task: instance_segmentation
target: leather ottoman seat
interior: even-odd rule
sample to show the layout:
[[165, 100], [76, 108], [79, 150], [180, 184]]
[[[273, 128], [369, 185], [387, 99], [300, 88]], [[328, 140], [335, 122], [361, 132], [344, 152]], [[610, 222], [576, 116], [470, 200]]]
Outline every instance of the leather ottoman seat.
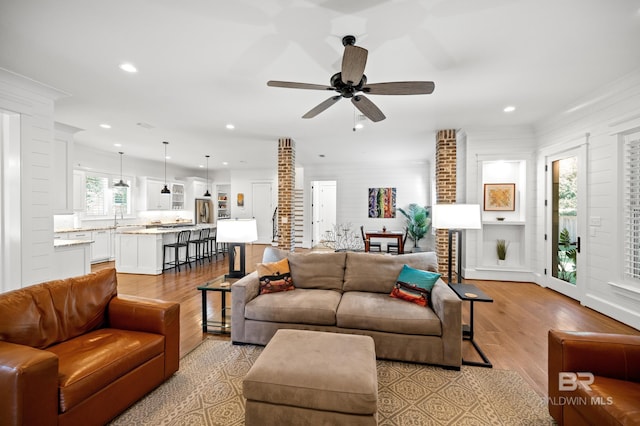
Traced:
[[245, 425], [283, 425], [326, 424], [377, 425], [377, 376], [374, 341], [371, 337], [365, 336], [302, 330], [280, 329], [276, 333], [243, 380], [243, 391], [246, 401]]

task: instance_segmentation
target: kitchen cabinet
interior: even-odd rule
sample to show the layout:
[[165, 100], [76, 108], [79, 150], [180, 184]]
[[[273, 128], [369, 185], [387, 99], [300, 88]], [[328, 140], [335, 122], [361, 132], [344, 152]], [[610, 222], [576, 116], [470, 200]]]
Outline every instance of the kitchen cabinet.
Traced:
[[217, 215], [216, 215], [218, 219], [223, 219], [231, 217], [229, 196], [230, 190], [230, 185], [218, 185], [216, 193], [217, 193], [216, 207]]
[[75, 170], [73, 172], [73, 210], [78, 212], [80, 211], [84, 211], [86, 206], [86, 185], [85, 174], [83, 171]]
[[185, 196], [184, 184], [174, 183], [171, 186], [171, 210], [184, 210]]
[[72, 168], [74, 140], [73, 139], [73, 134], [81, 129], [59, 123], [55, 123], [55, 134], [52, 146], [52, 182], [54, 182], [51, 188], [52, 194], [52, 206], [54, 214], [69, 214], [73, 212], [74, 204], [73, 167]]
[[[162, 194], [161, 192], [164, 187], [164, 182], [156, 179], [145, 177], [138, 178], [139, 197], [139, 201], [138, 205], [142, 211], [149, 210], [170, 210], [172, 201], [171, 194]], [[168, 184], [169, 188], [172, 185]]]
[[93, 241], [91, 253], [91, 262], [96, 263], [110, 260], [111, 254], [111, 230], [100, 230], [98, 231], [92, 231], [90, 234]]

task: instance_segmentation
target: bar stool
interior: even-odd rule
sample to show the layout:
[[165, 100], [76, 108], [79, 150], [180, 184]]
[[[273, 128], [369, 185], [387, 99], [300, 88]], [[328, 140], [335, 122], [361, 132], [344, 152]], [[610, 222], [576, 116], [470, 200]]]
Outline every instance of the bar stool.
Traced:
[[217, 235], [217, 228], [210, 228], [210, 233], [208, 238], [209, 242], [209, 257], [210, 261], [213, 255], [215, 255], [217, 261], [219, 250], [218, 252]]
[[[210, 228], [204, 228], [199, 231], [199, 235], [197, 239], [190, 240], [189, 243], [195, 245], [195, 256], [193, 256], [188, 260], [198, 263], [199, 260], [201, 264], [205, 264], [204, 263], [205, 254], [210, 260], [209, 243], [209, 236]], [[202, 250], [202, 255], [200, 254]]]
[[[191, 232], [185, 230], [178, 233], [177, 239], [175, 243], [163, 244], [163, 271], [172, 267], [176, 267], [179, 272], [181, 264], [187, 264], [190, 268], [189, 257], [189, 246], [190, 236]], [[165, 262], [166, 256], [166, 252], [167, 248], [174, 249], [174, 260], [169, 262]], [[179, 252], [181, 247], [184, 247], [186, 252], [184, 261], [180, 262]], [[169, 267], [165, 266], [169, 265]]]

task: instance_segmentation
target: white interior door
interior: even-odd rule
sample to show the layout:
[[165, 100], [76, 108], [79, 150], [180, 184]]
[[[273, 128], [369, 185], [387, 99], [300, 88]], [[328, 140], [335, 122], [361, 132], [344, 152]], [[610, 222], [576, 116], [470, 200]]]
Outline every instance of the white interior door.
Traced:
[[581, 266], [585, 257], [587, 232], [585, 219], [586, 207], [586, 145], [582, 145], [546, 156], [546, 246], [546, 282], [549, 287], [579, 301], [584, 291], [584, 270]]
[[317, 245], [324, 237], [326, 231], [330, 231], [336, 223], [336, 181], [314, 181], [312, 184], [312, 211], [313, 245]]
[[256, 220], [258, 234], [258, 238], [257, 242], [263, 244], [270, 244], [272, 239], [272, 216], [273, 212], [272, 197], [272, 183], [252, 183], [252, 215]]

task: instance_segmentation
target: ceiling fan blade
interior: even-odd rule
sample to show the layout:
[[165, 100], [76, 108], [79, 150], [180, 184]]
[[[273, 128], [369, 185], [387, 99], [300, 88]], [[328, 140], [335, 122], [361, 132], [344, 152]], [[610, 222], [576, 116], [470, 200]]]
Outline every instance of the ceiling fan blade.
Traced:
[[364, 96], [360, 95], [352, 97], [352, 102], [356, 108], [360, 111], [373, 122], [378, 122], [386, 118], [382, 112], [374, 103]]
[[350, 83], [354, 85], [358, 84], [362, 78], [367, 60], [368, 52], [366, 49], [352, 45], [346, 45], [344, 51], [341, 70], [341, 79], [346, 84]]
[[333, 96], [324, 101], [306, 113], [302, 118], [312, 118], [327, 109], [341, 99], [341, 96]]
[[267, 82], [267, 86], [274, 87], [290, 88], [299, 89], [322, 90], [334, 90], [334, 88], [330, 86], [314, 84], [303, 83], [282, 81], [277, 81], [271, 80]]
[[372, 84], [368, 84], [363, 87], [362, 91], [369, 94], [384, 95], [406, 95], [431, 94], [434, 90], [435, 86], [433, 82], [427, 81], [409, 81], [405, 82], [392, 82]]

